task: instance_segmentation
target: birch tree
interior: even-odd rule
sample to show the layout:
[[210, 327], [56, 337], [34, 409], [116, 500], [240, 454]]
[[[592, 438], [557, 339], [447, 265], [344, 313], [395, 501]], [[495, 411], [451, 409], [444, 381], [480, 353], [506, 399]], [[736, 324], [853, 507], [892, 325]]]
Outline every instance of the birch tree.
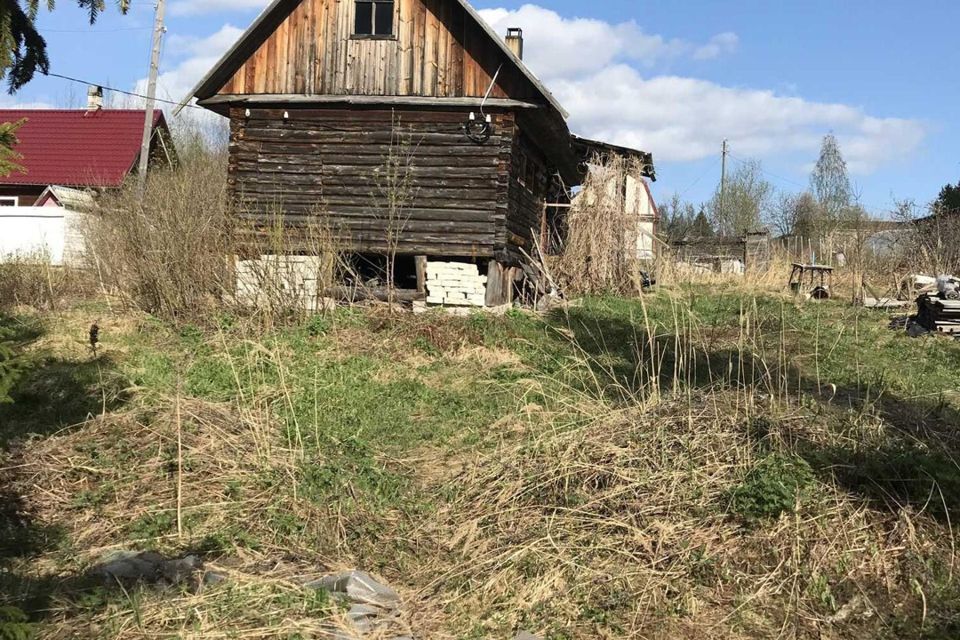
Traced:
[[853, 204], [854, 196], [848, 174], [847, 166], [840, 150], [839, 143], [834, 135], [828, 133], [823, 140], [819, 157], [811, 177], [811, 190], [819, 205], [827, 225], [836, 226]]
[[719, 234], [728, 236], [741, 235], [760, 227], [769, 214], [774, 193], [774, 188], [764, 177], [761, 163], [755, 159], [741, 163], [727, 180], [721, 206], [720, 187], [719, 185], [710, 205], [714, 227]]

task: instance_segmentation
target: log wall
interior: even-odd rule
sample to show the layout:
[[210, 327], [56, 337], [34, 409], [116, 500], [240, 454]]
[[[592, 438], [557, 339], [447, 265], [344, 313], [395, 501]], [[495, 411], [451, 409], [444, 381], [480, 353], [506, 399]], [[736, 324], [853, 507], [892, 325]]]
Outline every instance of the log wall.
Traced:
[[[459, 110], [442, 111], [357, 109], [251, 109], [231, 109], [231, 136], [228, 180], [239, 218], [254, 226], [265, 226], [281, 211], [287, 227], [320, 221], [329, 228], [342, 248], [360, 252], [386, 252], [395, 239], [398, 254], [484, 258], [506, 256], [510, 240], [509, 228], [521, 231], [529, 221], [509, 222], [511, 202], [525, 202], [523, 195], [512, 195], [511, 175], [517, 130], [512, 113], [502, 112], [494, 114], [494, 134], [484, 145], [469, 141], [462, 129], [464, 114]], [[402, 208], [390, 207], [391, 194], [400, 197]]]
[[540, 234], [543, 222], [544, 206], [549, 178], [547, 163], [542, 153], [522, 134], [513, 135], [511, 150], [511, 164], [508, 194], [508, 214], [505, 227], [506, 237], [505, 248], [509, 256], [503, 260], [511, 264], [522, 262], [522, 254], [516, 249], [523, 248], [528, 254], [533, 255], [534, 249], [532, 239], [534, 235]]

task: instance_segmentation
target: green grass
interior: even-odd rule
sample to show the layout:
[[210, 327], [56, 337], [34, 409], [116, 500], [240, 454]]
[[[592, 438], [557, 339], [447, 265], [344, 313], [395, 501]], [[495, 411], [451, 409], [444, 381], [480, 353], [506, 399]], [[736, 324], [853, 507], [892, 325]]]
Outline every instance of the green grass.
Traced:
[[[740, 474], [727, 482], [693, 515], [745, 527], [744, 537], [757, 536], [783, 517], [817, 518], [834, 490], [877, 515], [908, 509], [951, 532], [950, 512], [960, 506], [960, 477], [953, 457], [960, 449], [948, 426], [957, 423], [960, 343], [935, 336], [914, 339], [889, 328], [889, 316], [834, 302], [799, 305], [785, 298], [726, 290], [708, 294], [692, 289], [665, 292], [639, 300], [592, 298], [543, 318], [516, 311], [501, 317], [394, 316], [348, 308], [265, 333], [238, 317], [223, 315], [206, 326], [171, 326], [150, 317], [106, 323], [98, 359], [73, 334], [105, 309], [78, 309], [55, 320], [19, 319], [15, 344], [19, 375], [9, 391], [14, 403], [0, 406], [0, 448], [35, 433], [23, 455], [70, 461], [63, 477], [71, 491], [55, 512], [26, 504], [0, 515], [0, 532], [19, 542], [0, 556], [0, 573], [24, 582], [38, 556], [67, 573], [80, 571], [83, 546], [122, 546], [131, 542], [173, 554], [197, 550], [209, 558], [289, 555], [317, 564], [323, 558], [401, 578], [454, 555], [422, 527], [464, 500], [466, 489], [450, 470], [519, 446], [515, 482], [529, 480], [527, 463], [554, 455], [550, 439], [620, 413], [676, 392], [692, 399], [723, 392], [740, 410], [735, 446], [751, 452]], [[623, 633], [633, 602], [616, 581], [576, 592], [576, 620], [559, 620], [548, 602], [523, 612], [522, 623], [558, 638]], [[207, 604], [221, 621], [256, 602], [269, 604], [271, 625], [285, 616], [328, 615], [327, 603], [305, 602], [301, 593], [260, 587], [215, 593]], [[106, 636], [161, 604], [153, 593], [83, 607], [77, 598], [52, 589], [70, 603], [56, 622], [95, 621]], [[803, 596], [824, 612], [834, 612], [847, 597], [843, 567], [803, 568]], [[706, 543], [688, 550], [690, 583], [703, 590], [736, 574], [736, 563]], [[592, 491], [611, 481], [600, 474], [584, 486], [538, 485], [536, 499], [563, 511], [592, 509]], [[204, 417], [190, 414], [203, 404], [221, 408], [210, 419], [243, 449], [235, 461], [208, 457]], [[619, 449], [637, 447], [656, 464], [695, 464], [655, 443], [671, 442], [663, 433], [642, 433]], [[171, 490], [179, 468], [205, 498], [187, 497], [186, 540], [179, 540]], [[474, 637], [503, 636], [516, 618], [496, 613], [510, 604], [495, 604], [472, 624]], [[673, 622], [697, 616], [690, 594], [666, 594], [652, 609]], [[945, 620], [956, 611], [948, 581], [924, 568], [912, 572], [942, 605]], [[516, 560], [517, 573], [534, 583], [556, 564], [532, 553]], [[180, 460], [171, 431], [177, 397], [186, 407], [181, 426], [188, 445]], [[0, 592], [0, 605], [16, 605], [43, 624], [45, 608]], [[80, 521], [113, 527], [104, 535], [80, 530]], [[188, 620], [193, 616], [185, 599], [175, 606]], [[51, 587], [42, 581], [24, 589], [35, 594]], [[104, 414], [102, 426], [76, 426]], [[247, 418], [268, 432], [247, 432]], [[650, 469], [640, 464], [629, 472], [639, 478]], [[696, 476], [697, 467], [676, 470]]]

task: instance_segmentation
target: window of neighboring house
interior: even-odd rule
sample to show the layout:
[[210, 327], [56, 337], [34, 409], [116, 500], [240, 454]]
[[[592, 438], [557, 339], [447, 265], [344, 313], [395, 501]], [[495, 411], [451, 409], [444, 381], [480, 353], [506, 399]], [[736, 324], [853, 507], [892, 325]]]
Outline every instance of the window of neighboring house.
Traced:
[[0, 197], [0, 207], [19, 207], [19, 197]]
[[356, 0], [356, 11], [354, 35], [361, 36], [375, 36], [388, 37], [394, 34], [394, 0]]

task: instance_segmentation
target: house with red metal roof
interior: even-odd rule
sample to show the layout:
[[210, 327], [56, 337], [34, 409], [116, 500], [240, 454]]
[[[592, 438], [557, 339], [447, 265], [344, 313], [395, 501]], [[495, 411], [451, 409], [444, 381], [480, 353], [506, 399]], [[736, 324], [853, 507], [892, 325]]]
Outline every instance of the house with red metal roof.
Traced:
[[[23, 157], [16, 162], [25, 169], [0, 178], [0, 206], [33, 206], [44, 192], [51, 186], [97, 191], [119, 187], [138, 166], [145, 118], [144, 110], [104, 109], [91, 102], [89, 109], [71, 110], [34, 110], [0, 109], [0, 123], [25, 121], [16, 134], [20, 142], [13, 149]], [[162, 111], [154, 112], [151, 156], [169, 161], [174, 157], [168, 127]]]

